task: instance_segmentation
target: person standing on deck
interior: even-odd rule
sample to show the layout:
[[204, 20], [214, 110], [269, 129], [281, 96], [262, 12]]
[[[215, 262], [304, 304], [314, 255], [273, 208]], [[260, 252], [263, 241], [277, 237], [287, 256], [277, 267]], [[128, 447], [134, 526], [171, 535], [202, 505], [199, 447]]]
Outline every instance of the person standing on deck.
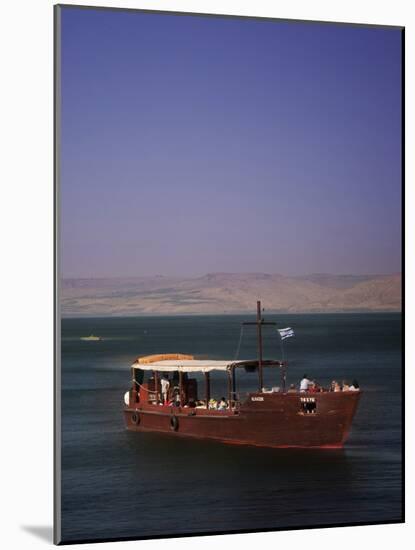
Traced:
[[312, 384], [312, 381], [308, 379], [307, 374], [304, 374], [302, 379], [300, 383], [300, 392], [307, 392], [309, 388]]
[[170, 383], [168, 379], [163, 376], [161, 379], [161, 389], [163, 401], [164, 404], [168, 402], [168, 392], [170, 385]]

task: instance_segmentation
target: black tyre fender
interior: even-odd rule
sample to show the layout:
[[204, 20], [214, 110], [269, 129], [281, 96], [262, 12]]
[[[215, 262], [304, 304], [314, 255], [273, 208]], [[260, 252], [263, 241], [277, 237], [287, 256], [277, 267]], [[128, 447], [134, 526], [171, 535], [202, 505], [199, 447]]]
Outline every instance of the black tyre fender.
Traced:
[[131, 416], [131, 420], [132, 424], [137, 425], [140, 423], [140, 416], [138, 412], [133, 412], [133, 414]]
[[170, 417], [170, 429], [173, 431], [177, 431], [179, 427], [179, 423], [178, 418], [174, 415]]

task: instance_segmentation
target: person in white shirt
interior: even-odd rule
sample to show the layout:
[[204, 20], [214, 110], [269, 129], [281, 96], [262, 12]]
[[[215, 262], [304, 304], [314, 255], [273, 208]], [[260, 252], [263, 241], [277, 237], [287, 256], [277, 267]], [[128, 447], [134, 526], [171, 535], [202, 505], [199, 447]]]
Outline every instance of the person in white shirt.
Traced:
[[170, 385], [170, 384], [169, 380], [164, 377], [162, 377], [161, 380], [161, 390], [163, 399], [163, 403], [167, 403], [168, 399], [168, 392]]
[[312, 383], [312, 381], [308, 379], [307, 374], [304, 374], [302, 379], [300, 383], [300, 392], [304, 392], [308, 391], [309, 387]]

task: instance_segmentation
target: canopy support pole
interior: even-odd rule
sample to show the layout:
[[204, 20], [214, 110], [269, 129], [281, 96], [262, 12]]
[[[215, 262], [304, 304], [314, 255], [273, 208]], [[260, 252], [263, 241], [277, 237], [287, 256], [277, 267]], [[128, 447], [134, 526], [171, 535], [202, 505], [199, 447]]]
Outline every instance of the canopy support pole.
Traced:
[[131, 368], [132, 376], [132, 383], [131, 402], [133, 403], [137, 403], [138, 401], [138, 386], [135, 377], [135, 373], [134, 368]]
[[155, 393], [155, 399], [157, 405], [159, 400], [158, 397], [158, 372], [156, 371], [154, 371], [154, 381], [155, 385], [154, 389]]
[[206, 405], [206, 409], [208, 409], [210, 398], [210, 374], [209, 372], [205, 372], [205, 393]]
[[232, 367], [231, 371], [232, 375], [232, 397], [235, 403], [236, 401], [236, 371], [235, 367]]
[[233, 410], [232, 409], [231, 402], [232, 404], [232, 378], [230, 370], [228, 370], [228, 401], [229, 411]]
[[184, 406], [183, 405], [183, 375], [182, 371], [179, 371], [179, 391], [180, 403], [180, 407]]

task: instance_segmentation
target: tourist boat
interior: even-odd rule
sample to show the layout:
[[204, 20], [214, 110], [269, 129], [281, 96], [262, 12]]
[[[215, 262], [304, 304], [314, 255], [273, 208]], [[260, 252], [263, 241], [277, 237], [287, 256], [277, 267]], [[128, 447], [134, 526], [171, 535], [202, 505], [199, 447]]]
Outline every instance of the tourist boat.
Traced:
[[93, 334], [89, 335], [91, 336], [81, 337], [81, 340], [86, 341], [100, 341], [101, 339], [102, 338], [98, 336], [94, 336]]
[[[165, 354], [140, 357], [132, 364], [132, 387], [125, 395], [124, 417], [127, 429], [138, 432], [159, 432], [176, 437], [208, 439], [228, 443], [280, 448], [287, 447], [316, 448], [342, 448], [348, 436], [362, 391], [300, 391], [286, 388], [286, 376], [287, 362], [280, 360], [264, 360], [262, 349], [262, 326], [275, 324], [262, 319], [261, 305], [258, 301], [256, 321], [242, 324], [256, 325], [258, 342], [258, 358], [254, 360], [197, 360], [193, 356], [184, 354]], [[221, 410], [210, 408], [211, 396], [211, 378], [218, 370], [227, 374], [227, 407]], [[243, 399], [236, 392], [236, 377], [245, 371], [258, 371], [258, 389], [247, 394]], [[278, 386], [266, 390], [263, 383], [263, 370], [271, 368], [279, 371]], [[198, 381], [194, 376], [195, 372], [204, 374], [203, 397], [199, 394]], [[170, 377], [168, 391], [162, 393], [166, 377]]]

